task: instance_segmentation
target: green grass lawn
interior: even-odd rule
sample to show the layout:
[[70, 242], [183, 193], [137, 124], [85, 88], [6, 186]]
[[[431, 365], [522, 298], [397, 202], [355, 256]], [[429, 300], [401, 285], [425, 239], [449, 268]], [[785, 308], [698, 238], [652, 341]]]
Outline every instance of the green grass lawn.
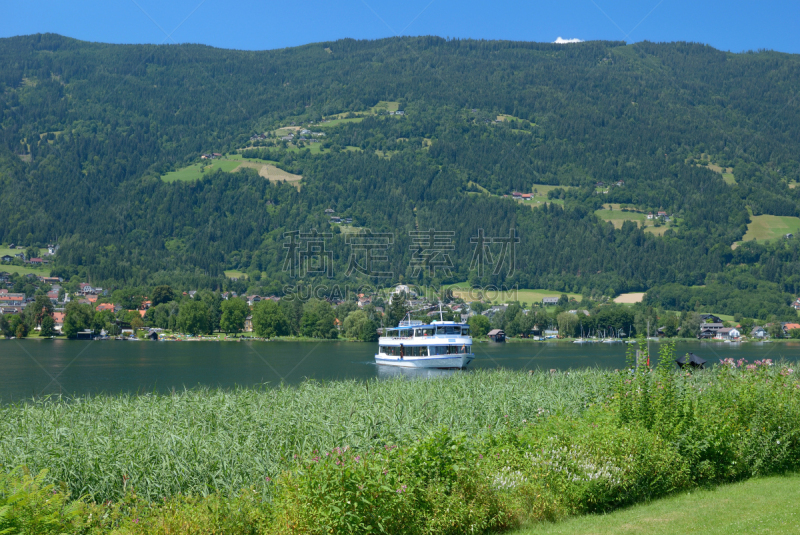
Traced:
[[225, 270], [224, 273], [226, 277], [230, 278], [234, 278], [244, 279], [248, 278], [247, 274], [241, 271], [235, 270]]
[[[484, 299], [491, 298], [493, 304], [499, 304], [514, 301], [524, 302], [529, 304], [536, 303], [540, 303], [544, 297], [559, 297], [563, 292], [554, 291], [542, 289], [523, 289], [513, 290], [498, 292], [489, 291], [483, 293]], [[455, 284], [445, 286], [452, 289], [454, 296], [459, 297], [467, 301], [477, 300], [477, 289], [470, 290], [469, 284], [464, 282]], [[568, 297], [577, 299], [579, 302], [582, 297], [578, 294], [566, 292]]]
[[381, 111], [391, 112], [395, 112], [399, 110], [399, 102], [393, 101], [381, 101], [370, 109], [372, 113], [376, 114]]
[[22, 275], [32, 273], [38, 276], [50, 276], [50, 269], [42, 267], [40, 268], [34, 268], [26, 266], [20, 266], [12, 265], [0, 264], [0, 272], [15, 273]]
[[800, 230], [800, 218], [796, 217], [788, 216], [758, 215], [760, 216], [751, 216], [751, 223], [749, 223], [747, 232], [743, 238], [743, 241], [760, 240], [769, 240], [782, 238], [784, 234], [789, 233], [797, 234]]
[[516, 531], [513, 535], [549, 535], [553, 534], [574, 535], [627, 535], [640, 534], [653, 535], [694, 534], [723, 535], [768, 533], [773, 534], [800, 533], [800, 475], [795, 475], [755, 479], [710, 490], [699, 490], [632, 507], [605, 515], [590, 515], [578, 517], [555, 523], [544, 523]]
[[351, 123], [357, 123], [363, 121], [364, 117], [357, 117], [353, 118], [347, 118], [334, 119], [321, 123], [314, 125], [315, 127], [320, 128], [328, 128], [337, 126], [342, 124]]
[[192, 181], [201, 179], [204, 175], [203, 169], [205, 169], [205, 174], [219, 169], [226, 172], [230, 172], [242, 163], [234, 159], [219, 159], [210, 161], [205, 160], [200, 163], [193, 164], [176, 171], [171, 172], [161, 177], [163, 181], [168, 182], [179, 181]]
[[625, 221], [632, 221], [640, 226], [643, 221], [645, 225], [645, 231], [653, 234], [659, 236], [663, 235], [670, 227], [666, 225], [655, 227], [652, 220], [647, 220], [646, 213], [616, 210], [602, 209], [595, 211], [595, 215], [599, 218], [612, 223], [616, 229], [621, 229]]

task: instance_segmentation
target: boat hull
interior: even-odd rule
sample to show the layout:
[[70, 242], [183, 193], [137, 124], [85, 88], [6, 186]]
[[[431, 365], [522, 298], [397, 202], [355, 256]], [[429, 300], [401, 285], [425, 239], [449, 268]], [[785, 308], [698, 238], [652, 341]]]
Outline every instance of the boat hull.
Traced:
[[474, 358], [474, 354], [467, 354], [445, 355], [421, 357], [407, 357], [391, 356], [380, 354], [375, 355], [375, 363], [380, 365], [410, 368], [464, 369]]

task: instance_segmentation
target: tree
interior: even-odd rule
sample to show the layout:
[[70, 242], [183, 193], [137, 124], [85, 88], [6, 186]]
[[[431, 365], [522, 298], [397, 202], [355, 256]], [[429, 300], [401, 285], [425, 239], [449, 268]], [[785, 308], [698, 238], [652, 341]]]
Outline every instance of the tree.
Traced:
[[23, 338], [27, 337], [28, 333], [28, 328], [27, 324], [23, 321], [21, 316], [17, 315], [13, 318], [20, 320], [16, 322], [15, 329], [15, 334], [16, 338]]
[[485, 336], [491, 329], [491, 324], [489, 320], [484, 316], [479, 314], [471, 316], [468, 320], [468, 323], [470, 327], [472, 335], [478, 337]]
[[378, 339], [377, 324], [373, 321], [367, 318], [367, 321], [362, 324], [361, 330], [359, 334], [359, 339], [364, 342], [376, 342]]
[[221, 302], [221, 307], [222, 313], [220, 321], [220, 328], [223, 332], [230, 333], [240, 333], [244, 328], [246, 319], [250, 311], [246, 301], [240, 298], [230, 298]]
[[349, 313], [345, 319], [342, 325], [346, 338], [359, 339], [365, 323], [369, 321], [367, 314], [361, 310], [356, 310]]
[[301, 319], [301, 335], [316, 338], [338, 338], [338, 330], [334, 327], [335, 314], [330, 304], [326, 301], [315, 299], [311, 299], [303, 305], [303, 315]]
[[70, 338], [74, 338], [79, 332], [90, 328], [94, 315], [92, 307], [87, 304], [82, 304], [72, 301], [66, 305], [63, 333]]
[[784, 333], [783, 328], [781, 324], [777, 322], [772, 322], [767, 328], [768, 333], [771, 338], [778, 339], [783, 338]]
[[33, 325], [40, 325], [44, 317], [53, 315], [53, 305], [49, 298], [44, 294], [37, 294], [34, 302], [28, 305], [30, 312]]
[[558, 315], [556, 319], [559, 329], [559, 334], [563, 337], [572, 337], [575, 333], [575, 329], [578, 324], [578, 315], [567, 312], [563, 312]]
[[258, 336], [270, 338], [278, 336], [288, 336], [291, 332], [289, 322], [282, 307], [278, 304], [271, 300], [262, 300], [253, 307], [252, 320], [254, 331]]
[[387, 321], [390, 327], [396, 327], [405, 317], [410, 309], [405, 298], [405, 294], [397, 294], [392, 296], [392, 300], [387, 315]]
[[695, 312], [686, 312], [682, 314], [681, 321], [681, 336], [684, 338], [694, 338], [699, 336], [702, 319], [699, 313]]
[[130, 322], [131, 328], [134, 332], [134, 334], [139, 330], [143, 328], [144, 327], [144, 323], [141, 317], [137, 315], [137, 317], [132, 318]]
[[116, 319], [114, 315], [111, 311], [107, 310], [102, 310], [94, 313], [94, 315], [91, 324], [91, 328], [96, 332], [104, 330], [108, 331], [108, 325], [115, 323]]
[[41, 327], [40, 336], [47, 337], [53, 336], [55, 333], [55, 321], [52, 316], [47, 315], [43, 318], [41, 322]]
[[559, 307], [564, 307], [568, 306], [569, 302], [569, 297], [565, 294], [561, 294], [557, 303], [558, 308]]
[[663, 330], [664, 335], [668, 337], [674, 337], [677, 335], [678, 323], [678, 319], [675, 314], [670, 313], [666, 317], [664, 321]]
[[172, 289], [169, 285], [161, 285], [154, 288], [151, 299], [153, 307], [163, 303], [167, 303], [175, 299], [174, 293]]
[[4, 315], [0, 315], [0, 333], [7, 338], [13, 336], [13, 332], [11, 329], [9, 320], [7, 319], [7, 315], [3, 314]]
[[195, 300], [187, 300], [181, 304], [177, 319], [177, 326], [178, 330], [184, 333], [195, 335], [209, 332], [209, 323], [208, 310], [203, 302]]

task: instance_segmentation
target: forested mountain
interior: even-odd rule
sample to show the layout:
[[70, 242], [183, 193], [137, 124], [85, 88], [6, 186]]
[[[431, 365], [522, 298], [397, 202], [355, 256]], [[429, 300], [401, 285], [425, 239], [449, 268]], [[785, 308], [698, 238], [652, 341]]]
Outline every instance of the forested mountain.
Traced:
[[[398, 38], [370, 41], [345, 40], [263, 52], [221, 50], [199, 45], [104, 45], [47, 34], [0, 40], [0, 111], [0, 243], [60, 243], [55, 272], [114, 287], [168, 283], [181, 287], [231, 288], [222, 270], [236, 269], [250, 273], [250, 290], [271, 293], [298, 281], [285, 271], [286, 231], [328, 232], [333, 272], [300, 278], [385, 284], [401, 280], [434, 283], [463, 281], [606, 294], [647, 289], [685, 310], [715, 299], [708, 287], [770, 297], [769, 313], [780, 313], [800, 287], [800, 248], [793, 240], [732, 246], [742, 238], [753, 215], [800, 216], [800, 164], [800, 113], [795, 95], [800, 79], [800, 56], [770, 52], [730, 54], [700, 44], [592, 42], [564, 45], [520, 42]], [[322, 152], [289, 145], [270, 135], [244, 156], [265, 159], [303, 177], [300, 187], [270, 182], [253, 171], [206, 173], [199, 181], [164, 182], [161, 176], [197, 161], [204, 152], [232, 153], [249, 145], [251, 136], [292, 124], [305, 126], [350, 111], [361, 120], [326, 126]], [[394, 274], [386, 279], [346, 273], [351, 250], [339, 225], [331, 225], [326, 208], [353, 219], [353, 227], [395, 233], [380, 269]], [[411, 230], [453, 231], [452, 273], [414, 273]], [[507, 236], [513, 227], [518, 235], [516, 270], [482, 275], [470, 269], [478, 228], [488, 236]], [[673, 220], [663, 236], [655, 236], [632, 221], [617, 229], [594, 213], [608, 202], [668, 213]], [[550, 193], [553, 202], [537, 208], [501, 196], [516, 190], [532, 193], [537, 185], [564, 186]], [[363, 114], [381, 101], [396, 102], [405, 115]], [[732, 168], [733, 182], [709, 167]], [[673, 303], [676, 290], [692, 296]], [[703, 292], [685, 288], [707, 284]]]

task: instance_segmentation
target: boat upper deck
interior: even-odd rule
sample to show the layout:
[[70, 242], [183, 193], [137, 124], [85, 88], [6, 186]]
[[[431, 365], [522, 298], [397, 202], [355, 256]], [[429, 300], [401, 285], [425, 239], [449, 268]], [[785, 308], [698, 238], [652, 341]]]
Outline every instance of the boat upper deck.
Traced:
[[439, 338], [468, 337], [470, 332], [470, 328], [468, 324], [445, 321], [435, 321], [430, 324], [424, 324], [420, 321], [402, 321], [398, 327], [386, 329], [383, 338], [402, 339], [432, 339]]

